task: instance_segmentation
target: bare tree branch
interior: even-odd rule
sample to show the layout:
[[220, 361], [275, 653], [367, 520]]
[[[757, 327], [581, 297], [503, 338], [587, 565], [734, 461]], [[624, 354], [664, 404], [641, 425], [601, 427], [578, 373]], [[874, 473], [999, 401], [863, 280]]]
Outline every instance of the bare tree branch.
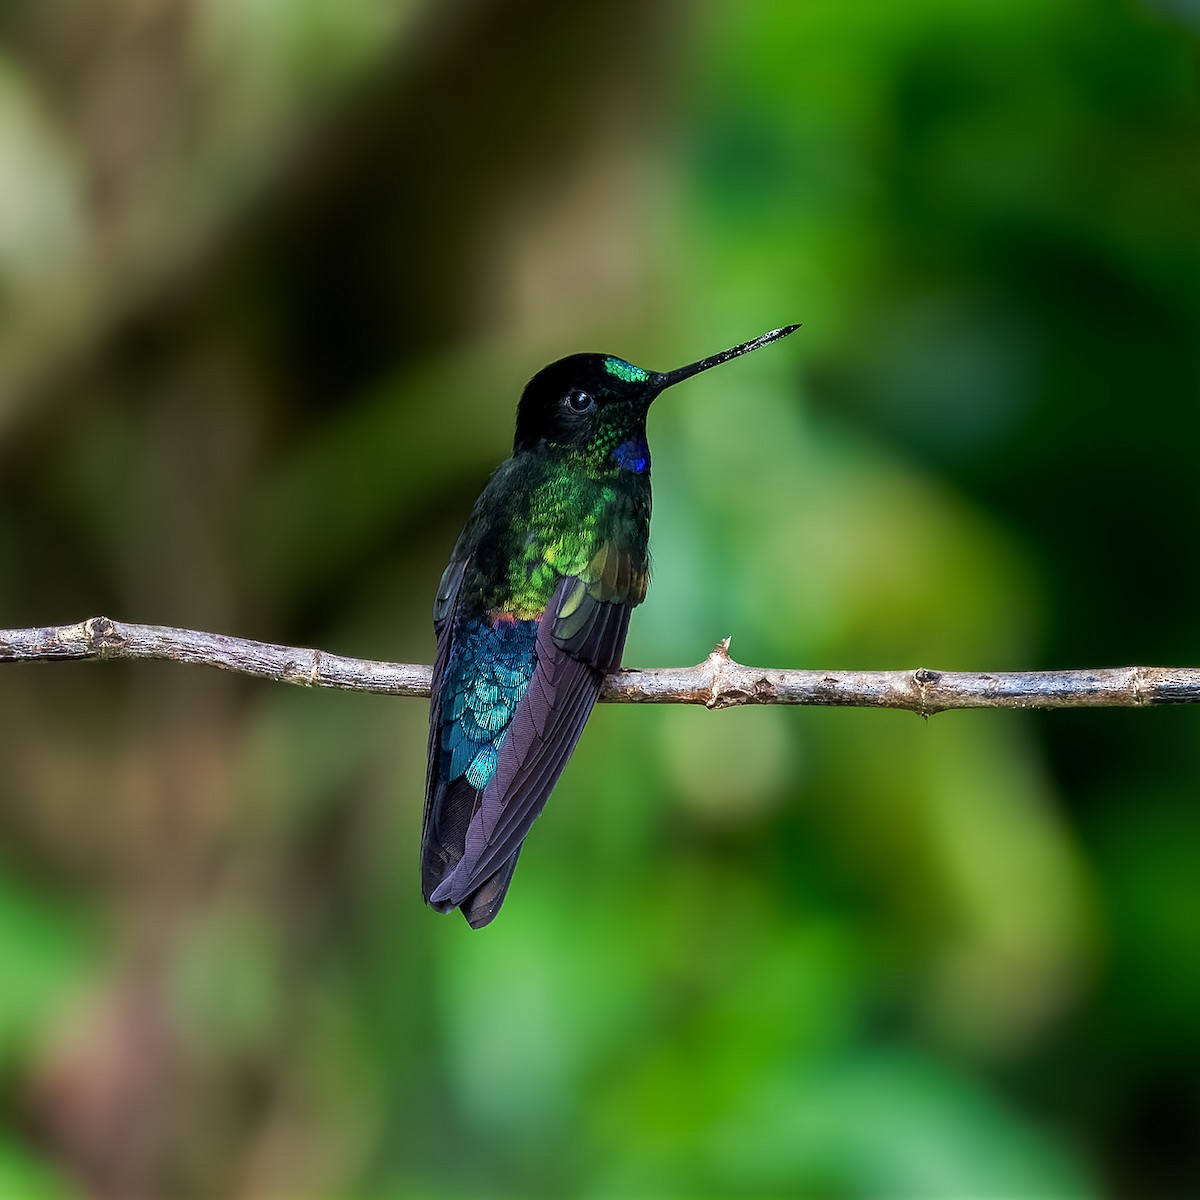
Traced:
[[[727, 638], [702, 662], [693, 667], [622, 671], [609, 677], [601, 699], [619, 703], [691, 703], [714, 709], [750, 704], [783, 704], [896, 708], [927, 715], [952, 709], [997, 708], [1136, 707], [1151, 705], [1200, 703], [1200, 668], [1135, 667], [1035, 672], [966, 673], [929, 670], [867, 671], [790, 670], [749, 667], [730, 658]], [[379, 662], [203, 632], [114, 621], [100, 616], [75, 624], [0, 631], [0, 663], [115, 658], [150, 659], [208, 665], [278, 682], [392, 695], [429, 696], [430, 666]]]

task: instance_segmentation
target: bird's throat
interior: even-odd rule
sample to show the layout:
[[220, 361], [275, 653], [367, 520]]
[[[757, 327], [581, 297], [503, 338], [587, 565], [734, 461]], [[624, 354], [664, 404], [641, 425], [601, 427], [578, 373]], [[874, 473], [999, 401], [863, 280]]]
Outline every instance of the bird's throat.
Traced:
[[612, 457], [620, 469], [640, 475], [649, 471], [651, 462], [648, 444], [645, 435], [637, 435], [617, 446], [612, 453]]

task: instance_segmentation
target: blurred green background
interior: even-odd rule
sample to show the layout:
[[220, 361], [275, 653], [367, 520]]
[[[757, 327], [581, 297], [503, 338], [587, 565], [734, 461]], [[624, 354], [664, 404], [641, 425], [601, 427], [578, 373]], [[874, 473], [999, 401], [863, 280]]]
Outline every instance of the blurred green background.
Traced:
[[[779, 666], [1017, 669], [1200, 661], [1197, 440], [1200, 435], [1200, 108], [1196, 0], [744, 0], [740, 3], [513, 0], [4, 0], [0, 29], [0, 626], [46, 624], [100, 613], [390, 659], [430, 661], [433, 587], [477, 490], [508, 449], [519, 387], [547, 360], [597, 349], [665, 370], [794, 320], [801, 334], [672, 392], [653, 412], [655, 582], [625, 651], [628, 665], [688, 665], [728, 633], [739, 660]], [[482, 934], [422, 908], [416, 867], [427, 711], [424, 702], [295, 690], [194, 668], [115, 663], [3, 669], [0, 689], [0, 1196], [1161, 1197], [1200, 1195], [1200, 746], [1195, 711], [908, 713], [601, 707], [529, 844], [502, 917]]]

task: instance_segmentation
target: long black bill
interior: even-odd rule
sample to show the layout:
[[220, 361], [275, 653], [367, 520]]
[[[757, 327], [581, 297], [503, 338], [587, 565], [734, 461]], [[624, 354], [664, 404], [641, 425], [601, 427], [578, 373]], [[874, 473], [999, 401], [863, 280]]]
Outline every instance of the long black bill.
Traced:
[[751, 352], [789, 335], [799, 328], [800, 324], [792, 324], [763, 334], [756, 338], [715, 355], [667, 373], [660, 373], [657, 378], [657, 390], [660, 391], [704, 371], [722, 364], [742, 355]]

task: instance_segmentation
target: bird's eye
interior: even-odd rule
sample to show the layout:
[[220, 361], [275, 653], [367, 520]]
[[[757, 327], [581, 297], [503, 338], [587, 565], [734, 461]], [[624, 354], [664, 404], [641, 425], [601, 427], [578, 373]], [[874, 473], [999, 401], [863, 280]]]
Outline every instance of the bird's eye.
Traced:
[[573, 389], [567, 393], [565, 398], [567, 406], [575, 413], [582, 414], [593, 410], [595, 406], [594, 398], [588, 393], [579, 389]]

